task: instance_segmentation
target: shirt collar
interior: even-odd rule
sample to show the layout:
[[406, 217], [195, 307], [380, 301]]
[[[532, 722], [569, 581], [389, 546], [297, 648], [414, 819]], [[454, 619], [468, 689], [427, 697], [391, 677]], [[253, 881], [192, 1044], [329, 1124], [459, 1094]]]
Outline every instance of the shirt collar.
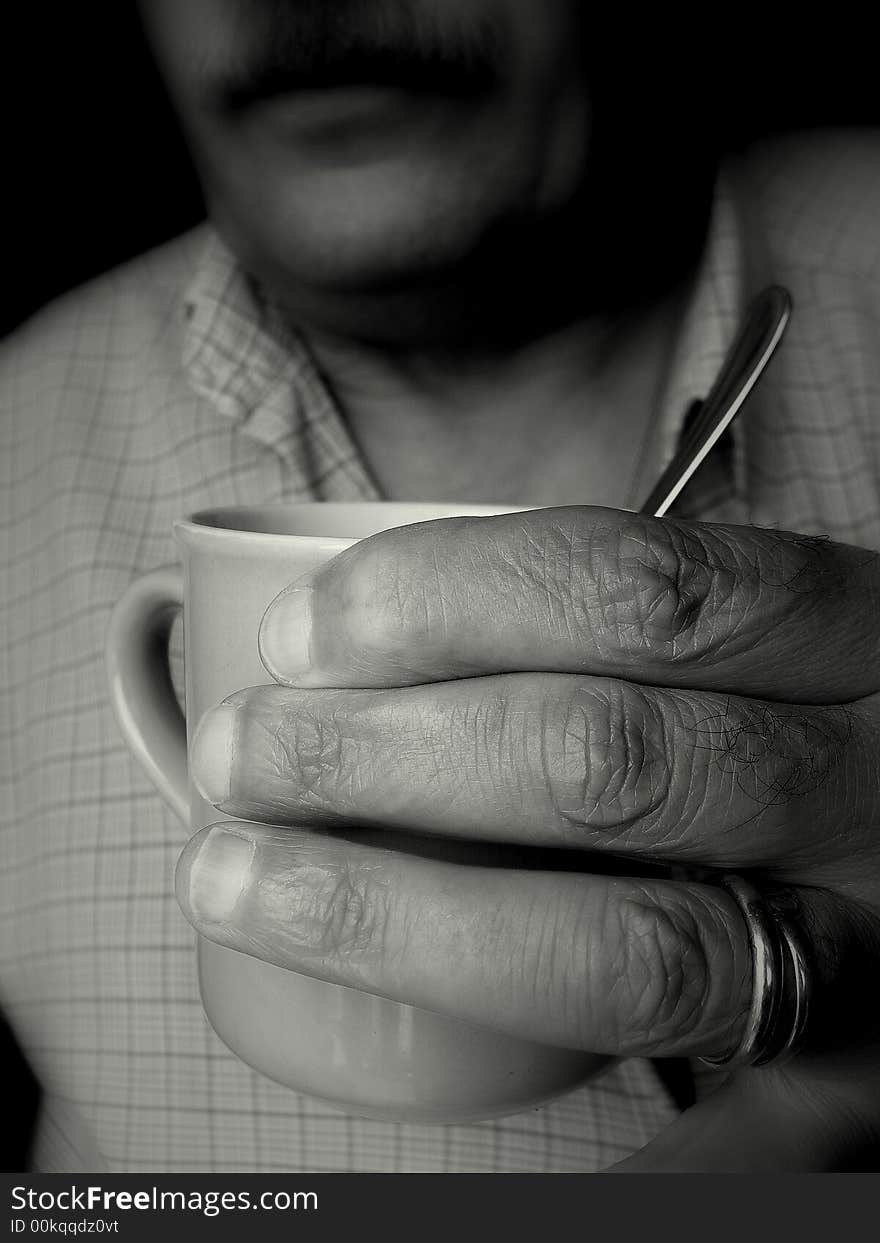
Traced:
[[[666, 385], [660, 404], [657, 466], [663, 470], [675, 454], [686, 416], [696, 402], [703, 401], [713, 386], [744, 315], [748, 298], [744, 223], [731, 179], [723, 171], [717, 182], [706, 242], [693, 280], [670, 363]], [[743, 455], [736, 421], [729, 432], [734, 451], [737, 491], [741, 490]]]
[[256, 287], [219, 236], [209, 226], [182, 303], [185, 318], [182, 356], [184, 372], [192, 388], [209, 402], [218, 413], [239, 422], [247, 422], [281, 380], [291, 379], [305, 363], [298, 340], [283, 339]]
[[349, 430], [301, 335], [287, 328], [219, 236], [209, 227], [183, 301], [184, 324], [182, 358], [184, 373], [191, 387], [205, 400], [206, 408], [229, 420], [239, 432], [271, 448], [285, 462], [284, 483], [285, 499], [378, 500], [378, 490], [350, 435]]
[[[300, 333], [287, 329], [219, 236], [210, 228], [184, 297], [183, 366], [190, 385], [219, 413], [259, 440], [275, 445], [295, 438], [301, 446], [316, 435], [329, 460], [344, 460], [351, 481], [365, 497], [377, 495], [363, 464], [355, 466], [358, 457], [343, 418]], [[747, 294], [743, 219], [730, 180], [723, 171], [717, 181], [706, 242], [691, 286], [658, 409], [654, 458], [656, 469], [662, 469], [674, 456], [686, 416], [695, 401], [703, 401], [714, 382], [743, 315]], [[743, 489], [744, 450], [735, 426], [731, 431], [736, 490]]]

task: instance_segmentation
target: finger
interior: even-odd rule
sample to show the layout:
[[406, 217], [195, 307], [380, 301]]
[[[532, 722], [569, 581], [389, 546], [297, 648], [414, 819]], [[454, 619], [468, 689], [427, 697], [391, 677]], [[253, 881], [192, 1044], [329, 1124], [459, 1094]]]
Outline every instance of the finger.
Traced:
[[270, 674], [280, 682], [305, 686], [381, 687], [509, 671], [589, 672], [658, 685], [704, 687], [793, 702], [840, 702], [880, 690], [880, 557], [866, 551], [782, 532], [661, 520], [604, 509], [581, 507], [425, 523], [381, 533], [355, 545], [293, 585], [269, 607], [260, 630], [261, 656]]
[[177, 872], [177, 896], [188, 919], [208, 939], [293, 971], [353, 987], [540, 1042], [609, 1054], [718, 1053], [738, 1041], [750, 1001], [751, 971], [745, 927], [736, 905], [724, 892], [713, 887], [456, 865], [350, 843], [311, 833], [226, 822], [198, 833], [185, 848]]
[[275, 824], [380, 826], [484, 840], [605, 851], [725, 867], [784, 865], [790, 876], [802, 869], [849, 867], [853, 851], [877, 855], [873, 827], [880, 812], [874, 740], [880, 730], [879, 713], [864, 706], [794, 707], [718, 695], [639, 686], [609, 679], [523, 673], [382, 691], [304, 691], [266, 685], [238, 692], [202, 720], [190, 750], [192, 777], [206, 799], [229, 815]]

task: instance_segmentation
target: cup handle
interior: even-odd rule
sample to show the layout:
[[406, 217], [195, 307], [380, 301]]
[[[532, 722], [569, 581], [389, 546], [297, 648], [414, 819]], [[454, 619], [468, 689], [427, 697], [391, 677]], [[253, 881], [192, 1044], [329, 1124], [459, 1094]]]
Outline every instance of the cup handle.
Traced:
[[183, 608], [183, 571], [178, 565], [167, 565], [135, 579], [113, 609], [106, 636], [105, 655], [111, 702], [119, 727], [130, 748], [164, 800], [186, 827], [190, 826], [186, 724], [175, 695], [168, 666], [167, 641], [176, 613]]

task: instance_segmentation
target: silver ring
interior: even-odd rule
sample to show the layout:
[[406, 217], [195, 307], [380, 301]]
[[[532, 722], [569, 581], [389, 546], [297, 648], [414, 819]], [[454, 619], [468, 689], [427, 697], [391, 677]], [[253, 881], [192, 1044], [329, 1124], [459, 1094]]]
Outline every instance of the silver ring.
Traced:
[[802, 1042], [809, 1014], [811, 979], [806, 953], [794, 927], [768, 903], [760, 891], [739, 875], [727, 875], [720, 883], [736, 899], [748, 927], [752, 972], [752, 993], [750, 1007], [742, 1037], [737, 1047], [718, 1057], [699, 1057], [700, 1061], [710, 1066], [733, 1068], [779, 1064], [796, 1053]]

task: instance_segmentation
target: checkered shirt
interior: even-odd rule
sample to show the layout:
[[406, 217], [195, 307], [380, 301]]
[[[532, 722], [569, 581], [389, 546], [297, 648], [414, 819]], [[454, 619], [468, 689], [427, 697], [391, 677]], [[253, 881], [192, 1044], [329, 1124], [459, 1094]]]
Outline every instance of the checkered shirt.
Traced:
[[[174, 518], [203, 507], [301, 500], [370, 500], [377, 490], [303, 339], [279, 332], [249, 281], [211, 230], [202, 227], [54, 303], [6, 342], [0, 360], [0, 1002], [45, 1090], [35, 1164], [48, 1171], [357, 1171], [584, 1172], [600, 1169], [644, 1144], [677, 1115], [650, 1061], [628, 1059], [572, 1094], [517, 1116], [478, 1124], [435, 1126], [365, 1120], [278, 1086], [243, 1065], [213, 1034], [199, 1002], [193, 933], [174, 902], [171, 874], [186, 835], [130, 755], [115, 726], [105, 684], [103, 645], [109, 610], [135, 576], [176, 557], [170, 534]], [[793, 529], [880, 549], [880, 140], [869, 132], [792, 136], [730, 161], [719, 181], [709, 238], [674, 354], [653, 449], [656, 473], [673, 453], [685, 413], [710, 387], [749, 296], [771, 281], [790, 287], [796, 308], [787, 337], [744, 415], [680, 498], [678, 514]], [[181, 684], [179, 630], [171, 643], [176, 682]]]

